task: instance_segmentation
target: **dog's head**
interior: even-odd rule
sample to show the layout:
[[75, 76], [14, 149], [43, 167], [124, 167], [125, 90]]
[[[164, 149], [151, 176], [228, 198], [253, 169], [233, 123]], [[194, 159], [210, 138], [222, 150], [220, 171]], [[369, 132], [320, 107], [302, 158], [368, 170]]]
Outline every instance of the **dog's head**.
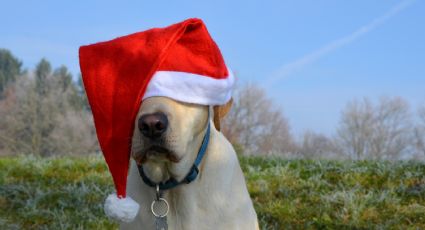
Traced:
[[[143, 170], [148, 177], [155, 182], [159, 182], [164, 181], [171, 177], [181, 180], [187, 173], [194, 162], [206, 130], [208, 120], [208, 106], [180, 102], [164, 97], [152, 97], [144, 100], [140, 108], [135, 121], [135, 126], [132, 139], [132, 156], [138, 165], [143, 165]], [[226, 106], [214, 106], [214, 119], [215, 127], [219, 129], [220, 119], [226, 114], [231, 103]]]

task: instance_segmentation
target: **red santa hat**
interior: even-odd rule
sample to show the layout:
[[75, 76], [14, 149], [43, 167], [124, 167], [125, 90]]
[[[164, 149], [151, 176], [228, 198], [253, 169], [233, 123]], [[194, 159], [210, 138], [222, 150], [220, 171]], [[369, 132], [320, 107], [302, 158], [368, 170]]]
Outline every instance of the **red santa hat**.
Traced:
[[216, 105], [225, 104], [230, 98], [234, 80], [233, 76], [226, 66], [218, 47], [209, 34], [203, 22], [199, 19], [190, 19], [164, 28], [155, 28], [121, 37], [108, 41], [80, 47], [79, 53], [82, 76], [88, 99], [93, 113], [96, 130], [101, 149], [113, 178], [117, 194], [110, 195], [105, 202], [105, 211], [107, 215], [120, 220], [130, 222], [137, 214], [139, 206], [130, 198], [126, 196], [126, 187], [130, 156], [131, 140], [136, 117], [140, 106], [143, 99], [154, 96], [165, 96], [179, 101], [207, 105]]

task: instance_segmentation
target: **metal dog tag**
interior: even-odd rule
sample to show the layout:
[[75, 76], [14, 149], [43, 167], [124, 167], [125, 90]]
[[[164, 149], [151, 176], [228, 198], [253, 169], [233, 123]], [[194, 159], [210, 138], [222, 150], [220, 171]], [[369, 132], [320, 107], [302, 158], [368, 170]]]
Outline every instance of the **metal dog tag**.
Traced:
[[155, 220], [156, 230], [168, 230], [167, 217], [166, 217], [169, 211], [169, 207], [168, 203], [164, 198], [158, 197], [157, 198], [157, 199], [152, 202], [151, 207], [152, 214], [155, 216]]
[[156, 230], [168, 230], [167, 218], [166, 216], [164, 217], [155, 217]]

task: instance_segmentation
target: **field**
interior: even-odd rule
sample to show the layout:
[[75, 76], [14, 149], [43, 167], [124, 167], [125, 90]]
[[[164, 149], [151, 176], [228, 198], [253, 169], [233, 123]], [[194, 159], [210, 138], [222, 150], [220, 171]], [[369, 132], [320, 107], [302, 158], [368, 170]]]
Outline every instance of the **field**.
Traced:
[[[247, 157], [241, 157], [240, 160], [247, 179], [248, 187], [256, 208], [262, 229], [425, 229], [425, 164], [418, 162], [341, 161], [324, 161], [271, 159]], [[40, 158], [36, 157], [21, 156], [0, 158], [0, 229], [116, 229], [118, 225], [105, 217], [102, 206], [103, 200], [113, 190], [111, 177], [101, 156]]]

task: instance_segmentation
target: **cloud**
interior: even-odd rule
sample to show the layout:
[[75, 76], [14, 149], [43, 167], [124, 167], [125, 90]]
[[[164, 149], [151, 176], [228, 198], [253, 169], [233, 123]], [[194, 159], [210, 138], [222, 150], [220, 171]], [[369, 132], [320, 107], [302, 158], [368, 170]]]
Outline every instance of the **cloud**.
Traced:
[[337, 39], [310, 53], [291, 62], [287, 63], [282, 66], [276, 71], [269, 78], [267, 82], [270, 85], [277, 81], [285, 78], [297, 70], [301, 69], [305, 66], [316, 61], [329, 53], [338, 49], [353, 42], [361, 37], [374, 30], [385, 23], [390, 19], [395, 16], [400, 12], [413, 4], [417, 0], [403, 0], [394, 6], [389, 10], [381, 16], [376, 18], [367, 24], [359, 28], [353, 32], [341, 38]]

